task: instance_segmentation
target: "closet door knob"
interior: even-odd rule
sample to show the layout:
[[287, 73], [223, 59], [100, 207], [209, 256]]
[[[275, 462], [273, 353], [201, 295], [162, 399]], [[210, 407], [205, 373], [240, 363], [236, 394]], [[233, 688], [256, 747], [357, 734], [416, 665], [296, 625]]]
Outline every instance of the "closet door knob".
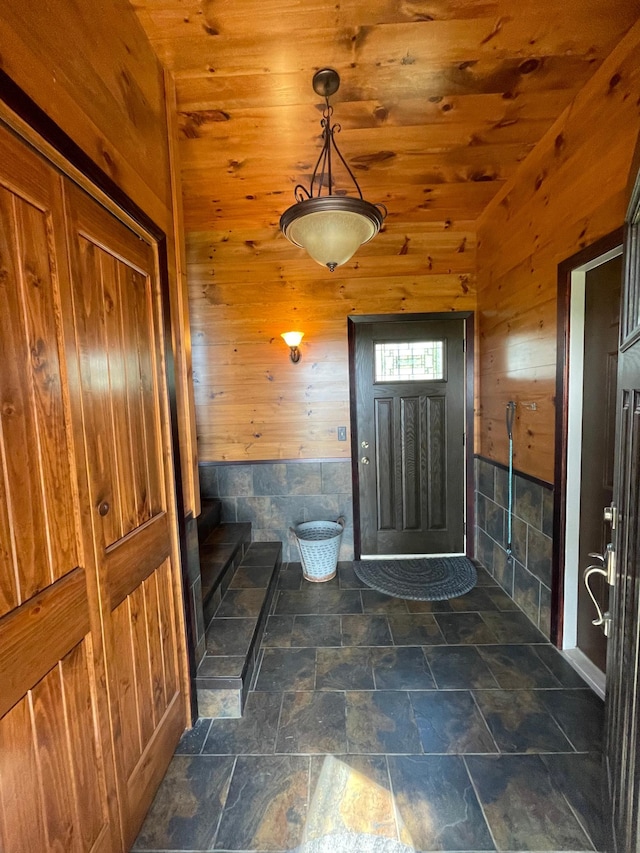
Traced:
[[105, 517], [108, 513], [110, 509], [110, 507], [109, 503], [105, 501], [105, 502], [101, 503], [98, 510], [101, 517]]

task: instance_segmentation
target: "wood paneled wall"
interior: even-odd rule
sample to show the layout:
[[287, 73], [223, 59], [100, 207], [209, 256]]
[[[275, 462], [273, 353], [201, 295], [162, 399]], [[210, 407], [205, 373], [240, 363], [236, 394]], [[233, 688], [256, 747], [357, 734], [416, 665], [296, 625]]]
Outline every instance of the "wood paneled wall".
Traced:
[[[0, 17], [0, 42], [2, 46], [2, 68], [126, 194], [167, 234], [173, 317], [182, 319], [182, 328], [188, 328], [188, 311], [184, 278], [176, 272], [182, 235], [174, 231], [174, 198], [170, 170], [170, 132], [167, 125], [166, 94], [172, 101], [171, 80], [166, 77], [128, 0], [96, 0], [90, 3], [77, 3], [72, 0], [56, 0], [46, 5], [5, 0]], [[194, 486], [196, 467], [191, 397], [189, 341], [182, 334], [179, 322], [174, 325], [174, 345], [177, 356], [177, 384], [185, 508], [198, 512], [199, 496]]]
[[506, 464], [508, 454], [504, 407], [511, 398], [517, 403], [514, 443], [515, 468], [552, 483], [554, 474], [554, 435], [556, 366], [557, 264], [622, 225], [629, 197], [628, 181], [640, 125], [640, 23], [634, 26], [486, 209], [478, 224], [479, 423], [476, 438], [480, 454]]
[[[292, 262], [290, 246], [275, 226], [260, 232], [237, 224], [225, 231], [187, 234], [193, 364], [200, 461], [326, 458], [350, 458], [350, 442], [337, 442], [337, 426], [349, 426], [347, 317], [352, 314], [369, 314], [475, 309], [475, 234], [470, 221], [395, 222], [332, 274], [311, 260], [302, 249]], [[294, 329], [304, 331], [301, 362], [293, 364], [280, 333]]]

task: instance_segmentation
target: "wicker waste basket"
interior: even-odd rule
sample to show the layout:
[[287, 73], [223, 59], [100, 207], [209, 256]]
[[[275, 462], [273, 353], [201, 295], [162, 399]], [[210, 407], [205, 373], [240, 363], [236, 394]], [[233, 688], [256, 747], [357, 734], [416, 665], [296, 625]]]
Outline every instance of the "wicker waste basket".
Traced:
[[322, 582], [327, 581], [335, 577], [342, 534], [345, 522], [344, 518], [339, 518], [337, 522], [315, 521], [301, 523], [290, 529], [296, 537], [300, 552], [303, 575], [305, 579], [314, 582]]

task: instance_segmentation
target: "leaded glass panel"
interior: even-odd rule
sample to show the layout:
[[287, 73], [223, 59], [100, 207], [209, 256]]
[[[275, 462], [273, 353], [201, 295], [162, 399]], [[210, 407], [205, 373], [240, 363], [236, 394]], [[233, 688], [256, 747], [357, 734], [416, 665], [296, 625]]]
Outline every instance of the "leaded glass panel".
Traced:
[[387, 342], [375, 344], [375, 382], [430, 381], [444, 381], [444, 340], [433, 341]]

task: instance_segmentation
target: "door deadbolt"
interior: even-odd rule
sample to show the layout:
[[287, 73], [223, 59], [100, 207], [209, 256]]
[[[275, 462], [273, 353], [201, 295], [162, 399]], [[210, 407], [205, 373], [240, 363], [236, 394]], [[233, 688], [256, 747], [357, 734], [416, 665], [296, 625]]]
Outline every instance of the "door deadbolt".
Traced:
[[361, 447], [364, 449], [368, 449], [369, 445], [369, 443], [365, 440], [364, 439], [361, 443]]

